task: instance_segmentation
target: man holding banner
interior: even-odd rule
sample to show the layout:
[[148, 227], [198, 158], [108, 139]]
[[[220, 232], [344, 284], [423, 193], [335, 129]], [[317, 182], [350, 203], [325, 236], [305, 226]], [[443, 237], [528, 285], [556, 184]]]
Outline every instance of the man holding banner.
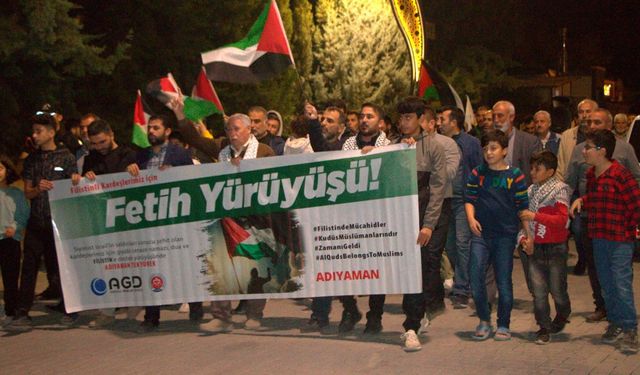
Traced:
[[399, 116], [399, 129], [401, 133], [401, 141], [408, 144], [415, 145], [417, 166], [418, 184], [419, 218], [420, 222], [417, 242], [421, 247], [422, 287], [422, 292], [413, 294], [405, 294], [403, 300], [403, 308], [406, 318], [403, 324], [405, 332], [402, 336], [404, 343], [403, 349], [408, 352], [421, 350], [421, 345], [417, 335], [420, 330], [421, 321], [426, 312], [427, 292], [431, 290], [429, 268], [440, 265], [440, 257], [438, 251], [430, 251], [428, 245], [434, 230], [438, 224], [445, 192], [446, 170], [446, 160], [444, 147], [435, 140], [434, 134], [428, 134], [424, 129], [427, 122], [435, 120], [435, 114], [420, 98], [407, 98], [397, 105]]
[[[275, 156], [274, 151], [267, 145], [259, 142], [251, 132], [252, 123], [250, 118], [246, 115], [242, 114], [234, 114], [229, 117], [225, 126], [225, 131], [229, 140], [229, 144], [219, 152], [219, 162], [230, 162], [238, 167], [243, 159], [252, 159], [264, 157]], [[211, 332], [227, 332], [232, 330], [233, 326], [231, 319], [231, 301], [213, 301], [212, 308], [213, 320], [200, 326], [203, 330]], [[254, 299], [246, 301], [246, 308], [247, 320], [244, 328], [257, 330], [261, 328], [261, 321], [266, 301], [265, 299]]]
[[[140, 151], [137, 156], [137, 163], [133, 163], [127, 166], [127, 171], [133, 176], [138, 176], [140, 170], [149, 169], [156, 169], [163, 170], [175, 166], [192, 165], [193, 163], [189, 152], [182, 148], [169, 142], [169, 136], [172, 131], [172, 119], [164, 115], [150, 117], [148, 128], [148, 139], [151, 147]], [[140, 326], [140, 331], [144, 333], [155, 330], [159, 326], [160, 314], [160, 306], [146, 306], [144, 320]], [[200, 311], [193, 311], [196, 306], [192, 304], [192, 310], [190, 310], [190, 317], [197, 317], [202, 315], [202, 308], [200, 304]]]

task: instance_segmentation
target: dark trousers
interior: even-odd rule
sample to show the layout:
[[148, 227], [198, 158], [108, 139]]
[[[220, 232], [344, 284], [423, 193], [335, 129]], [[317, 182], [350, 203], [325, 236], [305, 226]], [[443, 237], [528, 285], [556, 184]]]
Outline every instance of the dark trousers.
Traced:
[[[324, 297], [316, 297], [312, 299], [311, 309], [312, 313], [311, 318], [321, 322], [328, 322], [333, 297], [329, 296]], [[367, 320], [371, 316], [372, 318], [381, 319], [385, 299], [385, 295], [371, 295], [369, 298], [369, 305], [370, 311], [367, 315]], [[342, 296], [338, 298], [343, 306], [343, 311], [351, 314], [356, 315], [358, 311], [356, 296]]]
[[444, 308], [444, 304], [445, 292], [442, 278], [440, 273], [442, 256], [445, 246], [452, 213], [451, 202], [451, 198], [443, 199], [442, 209], [437, 223], [432, 233], [432, 237], [425, 247], [426, 252], [422, 251], [422, 256], [426, 256], [423, 265], [423, 278], [425, 282], [423, 284], [423, 290], [425, 301], [427, 311], [436, 311]]
[[[161, 306], [146, 306], [145, 309], [144, 320], [152, 322], [154, 325], [158, 325], [160, 320], [160, 312]], [[192, 302], [194, 303], [189, 303], [190, 313], [197, 311], [202, 311], [202, 302]]]
[[594, 303], [597, 311], [606, 311], [604, 297], [603, 299], [602, 291], [596, 268], [594, 257], [592, 240], [588, 237], [587, 230], [587, 217], [580, 217], [580, 224], [583, 230], [581, 232], [581, 242], [584, 250], [584, 254], [587, 267], [590, 284], [593, 293]]
[[561, 322], [566, 322], [571, 314], [571, 306], [569, 297], [567, 291], [567, 265], [568, 253], [566, 243], [554, 243], [552, 244], [536, 244], [534, 248], [534, 252], [529, 258], [529, 275], [534, 297], [534, 313], [537, 323], [541, 328], [550, 329], [552, 322], [550, 315], [550, 306], [548, 298], [550, 293], [554, 301], [556, 314], [556, 319]]
[[4, 294], [5, 314], [8, 316], [15, 316], [18, 300], [18, 284], [20, 269], [20, 243], [12, 238], [6, 238], [1, 240], [0, 241], [0, 270], [2, 274], [2, 279], [4, 287]]
[[451, 213], [451, 200], [446, 198], [443, 202], [442, 211], [429, 243], [421, 249], [422, 284], [423, 288], [422, 293], [410, 294], [404, 294], [402, 305], [406, 317], [403, 326], [405, 331], [412, 330], [417, 332], [420, 327], [420, 323], [426, 312], [430, 310], [434, 311], [444, 306], [444, 291], [443, 282], [440, 273], [441, 258], [445, 246]]
[[38, 271], [41, 258], [45, 258], [44, 259], [47, 270], [47, 278], [49, 282], [49, 288], [61, 292], [59, 272], [52, 227], [51, 226], [43, 227], [29, 223], [26, 229], [24, 242], [23, 261], [21, 271], [20, 284], [18, 302], [18, 309], [26, 313], [30, 310], [33, 304]]
[[366, 315], [368, 321], [375, 321], [380, 322], [382, 318], [384, 305], [386, 299], [386, 295], [369, 295], [369, 310]]
[[580, 216], [571, 221], [570, 229], [573, 234], [575, 244], [578, 257], [578, 263], [585, 264], [587, 262], [586, 258], [587, 256], [585, 247], [583, 243], [584, 239], [589, 237], [586, 237], [587, 225], [586, 221]]

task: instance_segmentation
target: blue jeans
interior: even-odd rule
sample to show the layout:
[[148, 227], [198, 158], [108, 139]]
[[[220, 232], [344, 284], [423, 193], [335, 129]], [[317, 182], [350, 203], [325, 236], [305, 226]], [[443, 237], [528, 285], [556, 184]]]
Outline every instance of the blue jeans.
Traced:
[[513, 307], [513, 286], [512, 282], [513, 254], [516, 242], [516, 234], [504, 237], [488, 238], [473, 236], [470, 247], [470, 283], [477, 314], [480, 320], [489, 322], [491, 319], [486, 284], [485, 284], [487, 265], [493, 265], [499, 297], [498, 302], [498, 317], [497, 321], [498, 327], [509, 328], [511, 311]]
[[637, 321], [633, 290], [633, 275], [632, 260], [634, 248], [634, 242], [619, 242], [600, 239], [592, 239], [593, 246], [594, 258], [607, 312], [609, 323], [626, 331], [637, 329]]
[[567, 291], [567, 269], [568, 249], [566, 243], [553, 243], [551, 244], [536, 244], [534, 248], [534, 253], [529, 256], [529, 263], [528, 261], [530, 283], [533, 289], [534, 301], [534, 313], [537, 323], [541, 328], [550, 329], [552, 321], [550, 315], [550, 307], [548, 297], [550, 292], [555, 303], [556, 317], [557, 320], [563, 322], [567, 321], [571, 313], [571, 306], [569, 297]]
[[452, 294], [464, 296], [468, 297], [471, 296], [471, 290], [469, 278], [469, 269], [470, 243], [472, 236], [467, 219], [462, 198], [452, 198], [452, 212], [453, 218], [450, 222], [449, 230], [446, 247], [446, 251], [450, 261], [454, 266], [454, 282]]

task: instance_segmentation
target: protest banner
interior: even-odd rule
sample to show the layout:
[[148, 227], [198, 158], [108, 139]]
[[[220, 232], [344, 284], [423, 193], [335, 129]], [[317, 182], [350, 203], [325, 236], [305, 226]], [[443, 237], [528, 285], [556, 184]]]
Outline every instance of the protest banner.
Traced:
[[84, 179], [75, 187], [70, 181], [57, 181], [49, 195], [56, 244], [66, 308], [70, 312], [99, 308], [156, 305], [198, 301], [264, 298], [295, 298], [321, 296], [412, 293], [421, 291], [420, 250], [416, 243], [418, 229], [418, 212], [415, 151], [403, 144], [376, 149], [365, 156], [358, 151], [332, 152], [243, 160], [237, 168], [229, 162], [143, 171], [135, 177], [125, 173], [98, 176], [94, 182]]

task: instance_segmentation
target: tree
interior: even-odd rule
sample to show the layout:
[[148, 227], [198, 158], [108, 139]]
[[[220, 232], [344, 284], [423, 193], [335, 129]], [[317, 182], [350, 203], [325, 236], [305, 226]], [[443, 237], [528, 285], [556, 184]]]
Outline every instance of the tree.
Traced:
[[453, 53], [450, 60], [443, 68], [442, 73], [446, 76], [450, 83], [459, 93], [468, 95], [473, 102], [480, 102], [487, 97], [489, 90], [501, 89], [504, 90], [509, 90], [513, 87], [514, 79], [507, 74], [508, 69], [512, 68], [518, 64], [509, 59], [506, 59], [495, 53], [481, 46], [459, 46]]
[[291, 39], [291, 47], [296, 60], [296, 64], [298, 72], [304, 81], [303, 87], [305, 96], [310, 96], [311, 92], [311, 88], [308, 82], [305, 78], [310, 76], [312, 72], [313, 60], [313, 31], [315, 27], [313, 20], [313, 12], [311, 4], [306, 0], [292, 0], [293, 24], [293, 31]]
[[314, 60], [313, 73], [309, 78], [315, 101], [323, 101], [335, 98], [343, 98], [352, 109], [366, 102], [374, 102], [391, 109], [399, 99], [409, 94], [411, 75], [408, 51], [387, 1], [381, 0], [355, 0], [347, 3], [340, 0], [318, 0], [315, 9], [315, 20], [316, 26], [313, 36], [313, 46]]
[[89, 77], [111, 73], [119, 62], [124, 59], [127, 47], [127, 43], [118, 43], [108, 54], [104, 47], [94, 44], [95, 37], [84, 33], [81, 21], [69, 15], [75, 5], [65, 0], [23, 0], [3, 2], [0, 6], [0, 69], [3, 73], [3, 77], [0, 81], [0, 105], [4, 109], [0, 114], [0, 120], [6, 126], [3, 130], [3, 140], [11, 153], [15, 153], [21, 136], [27, 128], [25, 122], [31, 112], [36, 110], [46, 102], [52, 103], [66, 110], [73, 110], [75, 95], [74, 87], [76, 83]]

